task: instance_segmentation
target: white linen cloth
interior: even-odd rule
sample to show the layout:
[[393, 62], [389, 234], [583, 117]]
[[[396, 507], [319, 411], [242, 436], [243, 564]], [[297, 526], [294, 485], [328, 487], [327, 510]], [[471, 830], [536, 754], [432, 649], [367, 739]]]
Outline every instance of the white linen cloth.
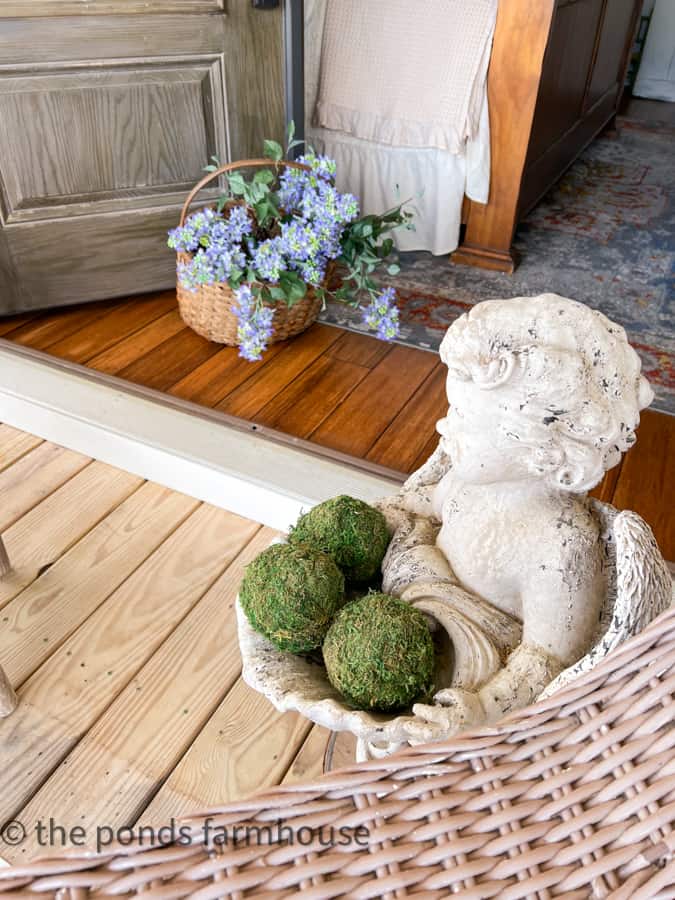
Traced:
[[328, 0], [323, 34], [319, 91], [316, 107], [317, 125], [365, 139], [398, 146], [431, 147], [455, 153], [463, 152], [465, 140], [474, 137], [478, 129], [482, 96], [497, 8], [495, 0]]
[[[464, 194], [477, 202], [487, 202], [489, 193], [490, 145], [486, 75], [495, 16], [481, 57], [467, 110], [465, 129], [474, 132], [462, 140], [459, 154], [435, 147], [393, 146], [381, 141], [371, 141], [337, 130], [321, 127], [317, 116], [307, 127], [307, 140], [313, 147], [337, 161], [337, 188], [355, 194], [360, 200], [363, 213], [379, 213], [411, 197], [415, 214], [415, 231], [398, 230], [393, 236], [399, 250], [428, 250], [435, 254], [446, 254], [457, 248]], [[305, 0], [305, 70], [306, 106], [310, 116], [317, 106], [321, 75], [326, 63], [321, 50], [327, 16], [332, 7], [340, 7], [345, 0]], [[418, 0], [395, 0], [393, 7], [406, 6], [410, 27], [414, 29], [419, 11]], [[408, 63], [410, 56], [407, 51], [399, 61], [399, 70]], [[380, 0], [359, 0], [365, 6], [380, 6]], [[443, 7], [458, 9], [454, 0], [442, 0]], [[424, 0], [424, 7], [430, 2], [437, 6], [440, 0]], [[446, 129], [441, 132], [449, 135], [455, 131]], [[422, 58], [429, 60], [429, 53], [422, 53]], [[478, 117], [474, 128], [474, 112]]]

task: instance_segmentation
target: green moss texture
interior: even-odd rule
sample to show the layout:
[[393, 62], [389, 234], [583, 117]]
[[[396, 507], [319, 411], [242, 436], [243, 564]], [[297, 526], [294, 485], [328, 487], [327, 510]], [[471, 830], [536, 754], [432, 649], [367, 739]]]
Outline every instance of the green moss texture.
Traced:
[[336, 613], [344, 601], [344, 577], [331, 557], [315, 548], [301, 543], [272, 545], [260, 554], [247, 568], [239, 593], [240, 602], [253, 628], [266, 637], [280, 650], [296, 653], [310, 652], [320, 646]]
[[337, 615], [326, 636], [323, 646], [323, 654], [329, 680], [350, 704], [359, 709], [388, 712], [408, 707], [415, 701], [429, 695], [433, 689], [434, 649], [432, 638], [424, 617], [420, 612], [402, 600], [380, 593], [372, 593], [345, 606]]
[[385, 519], [381, 512], [363, 501], [343, 495], [319, 504], [299, 519], [290, 536], [291, 542], [303, 542], [322, 550], [332, 557], [343, 572], [348, 581], [362, 583], [370, 581], [378, 573], [389, 543], [389, 534]]

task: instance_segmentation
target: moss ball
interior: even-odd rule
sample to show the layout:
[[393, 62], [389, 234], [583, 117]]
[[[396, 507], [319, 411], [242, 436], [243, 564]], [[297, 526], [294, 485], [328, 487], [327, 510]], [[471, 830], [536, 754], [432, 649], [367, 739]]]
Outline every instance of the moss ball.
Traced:
[[389, 534], [384, 516], [380, 511], [360, 500], [344, 495], [319, 504], [301, 517], [291, 534], [291, 540], [305, 542], [326, 552], [333, 558], [349, 581], [360, 583], [370, 581], [378, 572], [389, 543]]
[[381, 593], [374, 593], [348, 604], [337, 615], [329, 630], [323, 645], [323, 654], [329, 680], [350, 704], [359, 709], [386, 712], [409, 707], [414, 701], [431, 694], [434, 668], [434, 648], [431, 635], [423, 615], [416, 609], [400, 599]]
[[294, 653], [308, 652], [320, 647], [334, 616], [344, 601], [344, 577], [334, 561], [326, 554], [305, 544], [275, 544], [263, 551], [247, 568], [239, 593], [240, 603], [252, 627], [271, 641], [278, 649]]

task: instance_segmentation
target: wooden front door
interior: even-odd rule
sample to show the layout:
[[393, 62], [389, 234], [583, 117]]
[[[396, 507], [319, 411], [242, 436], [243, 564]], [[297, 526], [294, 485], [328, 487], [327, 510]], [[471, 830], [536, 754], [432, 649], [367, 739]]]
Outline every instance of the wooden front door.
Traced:
[[166, 230], [176, 222], [182, 200], [213, 154], [224, 160], [260, 154], [264, 137], [281, 138], [284, 124], [283, 34], [281, 7], [256, 11], [250, 0], [4, 0], [0, 5], [0, 315], [130, 294], [168, 287], [174, 282], [174, 258], [166, 246]]

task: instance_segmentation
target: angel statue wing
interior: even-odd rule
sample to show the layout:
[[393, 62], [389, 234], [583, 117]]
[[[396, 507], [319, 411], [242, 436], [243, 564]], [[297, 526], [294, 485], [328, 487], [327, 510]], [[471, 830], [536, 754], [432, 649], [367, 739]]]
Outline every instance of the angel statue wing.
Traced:
[[595, 511], [603, 526], [602, 538], [605, 546], [605, 560], [609, 588], [591, 650], [574, 665], [566, 669], [547, 686], [541, 697], [549, 695], [582, 673], [591, 669], [609, 653], [629, 638], [637, 634], [672, 603], [673, 589], [670, 573], [649, 526], [639, 515], [631, 511], [620, 512], [608, 505], [592, 500]]

